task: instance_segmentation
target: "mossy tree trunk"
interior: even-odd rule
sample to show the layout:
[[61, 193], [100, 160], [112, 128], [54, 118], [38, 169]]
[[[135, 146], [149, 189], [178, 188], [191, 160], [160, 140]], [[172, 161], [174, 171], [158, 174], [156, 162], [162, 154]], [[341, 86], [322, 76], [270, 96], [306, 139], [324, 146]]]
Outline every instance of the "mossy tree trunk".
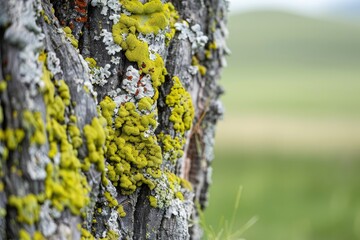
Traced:
[[218, 98], [222, 91], [218, 84], [227, 49], [224, 41], [226, 34], [225, 20], [227, 8], [226, 0], [191, 1], [129, 0], [6, 0], [0, 2], [0, 188], [0, 239], [199, 239], [201, 235], [195, 202], [205, 209], [211, 176], [215, 126], [223, 112]]

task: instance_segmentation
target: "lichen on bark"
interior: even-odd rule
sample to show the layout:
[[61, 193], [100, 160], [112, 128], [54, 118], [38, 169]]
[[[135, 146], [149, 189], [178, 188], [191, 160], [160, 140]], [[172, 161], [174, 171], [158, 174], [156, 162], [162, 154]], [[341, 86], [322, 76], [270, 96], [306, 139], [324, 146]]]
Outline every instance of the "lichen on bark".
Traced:
[[194, 203], [199, 202], [202, 209], [206, 206], [216, 122], [222, 116], [222, 108], [218, 98], [222, 91], [218, 84], [221, 69], [224, 65], [224, 56], [228, 51], [225, 44], [227, 3], [223, 0], [200, 1], [80, 0], [8, 0], [0, 3], [0, 124], [0, 234], [1, 238], [42, 239], [199, 239], [202, 235], [197, 223], [197, 210]]

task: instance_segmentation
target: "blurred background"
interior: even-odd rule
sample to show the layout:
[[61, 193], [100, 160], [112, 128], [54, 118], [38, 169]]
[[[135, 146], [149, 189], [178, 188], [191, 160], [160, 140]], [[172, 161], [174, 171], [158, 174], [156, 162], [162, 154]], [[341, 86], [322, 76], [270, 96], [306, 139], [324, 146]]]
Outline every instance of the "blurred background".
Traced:
[[249, 240], [351, 240], [360, 239], [360, 0], [333, 0], [305, 1], [271, 0], [232, 0], [230, 4], [230, 13], [228, 24], [230, 34], [228, 44], [232, 52], [228, 58], [228, 66], [223, 72], [222, 84], [227, 92], [222, 98], [226, 111], [224, 120], [219, 123], [216, 138], [215, 160], [213, 164], [213, 183], [210, 190], [210, 199], [209, 206], [205, 213], [207, 224], [220, 231], [224, 226], [220, 219], [231, 219], [234, 209], [235, 198], [240, 184], [244, 188], [238, 210], [235, 215], [235, 230], [243, 225], [254, 216], [258, 216], [259, 221], [244, 233], [243, 237]]

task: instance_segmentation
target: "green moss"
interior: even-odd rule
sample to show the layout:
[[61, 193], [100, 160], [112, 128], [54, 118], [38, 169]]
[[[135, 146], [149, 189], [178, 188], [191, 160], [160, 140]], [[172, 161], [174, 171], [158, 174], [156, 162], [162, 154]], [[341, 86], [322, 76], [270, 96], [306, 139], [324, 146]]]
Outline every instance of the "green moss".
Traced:
[[38, 221], [39, 219], [40, 208], [38, 204], [36, 196], [32, 194], [30, 194], [24, 197], [19, 197], [12, 195], [8, 198], [8, 202], [9, 206], [16, 208], [17, 212], [18, 212], [17, 217], [17, 221], [31, 225]]

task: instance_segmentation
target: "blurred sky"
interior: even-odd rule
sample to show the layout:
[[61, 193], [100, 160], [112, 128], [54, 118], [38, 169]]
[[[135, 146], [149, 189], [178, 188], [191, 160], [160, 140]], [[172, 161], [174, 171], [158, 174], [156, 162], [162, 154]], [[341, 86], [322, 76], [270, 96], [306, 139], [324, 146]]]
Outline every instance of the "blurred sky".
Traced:
[[344, 1], [345, 0], [229, 0], [230, 4], [230, 11], [233, 12], [240, 11], [244, 11], [260, 9], [276, 9], [289, 10], [305, 14], [309, 14], [313, 15], [320, 14], [326, 12], [331, 8]]

